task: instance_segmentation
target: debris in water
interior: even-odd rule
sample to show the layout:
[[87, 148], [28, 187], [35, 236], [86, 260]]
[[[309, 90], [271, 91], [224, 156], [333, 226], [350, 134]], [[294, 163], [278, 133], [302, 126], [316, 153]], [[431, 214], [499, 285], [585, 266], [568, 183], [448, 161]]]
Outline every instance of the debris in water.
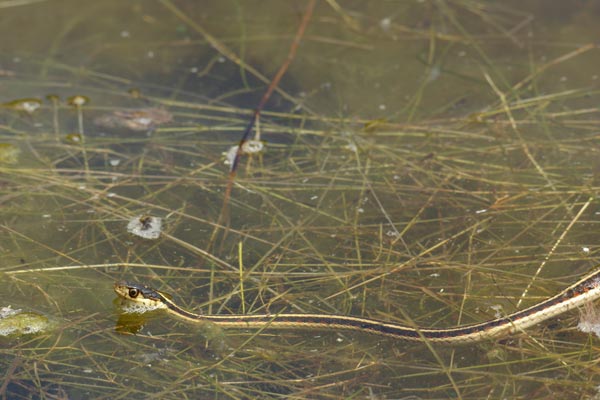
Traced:
[[[241, 154], [256, 154], [262, 152], [264, 148], [264, 144], [262, 141], [254, 140], [248, 140], [242, 145], [242, 149]], [[224, 160], [225, 165], [232, 165], [236, 156], [239, 146], [238, 144], [234, 146], [230, 147], [228, 151], [223, 153], [225, 157], [225, 162]]]
[[81, 95], [77, 95], [70, 97], [67, 99], [67, 103], [72, 106], [74, 106], [78, 108], [90, 102], [90, 100], [88, 97]]
[[70, 144], [81, 144], [82, 142], [82, 138], [81, 134], [77, 133], [72, 133], [65, 135], [65, 136], [64, 141]]
[[11, 101], [12, 102], [3, 103], [2, 107], [10, 109], [16, 111], [23, 112], [27, 114], [31, 114], [41, 107], [42, 101], [36, 98], [22, 98], [24, 99], [19, 99]]
[[94, 124], [104, 128], [113, 129], [123, 128], [133, 131], [148, 131], [153, 129], [160, 125], [170, 122], [172, 119], [172, 114], [165, 110], [160, 108], [140, 108], [142, 109], [116, 110], [109, 114], [100, 116], [94, 119]]
[[127, 231], [132, 234], [147, 239], [155, 239], [159, 238], [161, 232], [162, 224], [162, 219], [158, 217], [154, 217], [146, 214], [142, 214], [137, 216], [130, 220], [127, 226]]
[[580, 320], [577, 327], [581, 332], [588, 333], [593, 333], [600, 338], [600, 314], [594, 306], [590, 301], [589, 303], [585, 303], [581, 309], [580, 316]]

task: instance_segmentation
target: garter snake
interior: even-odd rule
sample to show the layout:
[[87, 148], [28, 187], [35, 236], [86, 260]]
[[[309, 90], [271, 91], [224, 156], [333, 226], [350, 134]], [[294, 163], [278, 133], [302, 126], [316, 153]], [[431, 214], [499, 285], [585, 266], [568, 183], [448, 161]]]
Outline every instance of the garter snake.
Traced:
[[296, 328], [350, 330], [386, 336], [404, 340], [450, 343], [465, 343], [495, 338], [517, 332], [582, 305], [600, 297], [600, 268], [592, 272], [554, 296], [529, 307], [506, 316], [480, 323], [443, 329], [420, 328], [372, 319], [339, 315], [315, 314], [273, 314], [251, 315], [207, 315], [195, 314], [180, 307], [170, 299], [170, 296], [143, 284], [121, 281], [115, 283], [114, 290], [121, 298], [156, 309], [163, 309], [182, 319], [195, 322], [209, 321], [226, 328]]

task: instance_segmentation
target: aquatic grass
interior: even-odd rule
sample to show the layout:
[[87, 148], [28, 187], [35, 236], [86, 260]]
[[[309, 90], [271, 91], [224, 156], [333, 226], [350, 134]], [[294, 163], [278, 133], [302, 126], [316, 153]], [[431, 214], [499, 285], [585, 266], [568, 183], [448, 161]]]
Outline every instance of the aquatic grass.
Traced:
[[[31, 90], [58, 94], [29, 117], [4, 108], [0, 141], [18, 144], [22, 152], [18, 164], [0, 164], [1, 237], [4, 305], [33, 308], [62, 322], [56, 331], [33, 337], [2, 340], [0, 394], [5, 397], [182, 398], [344, 398], [409, 397], [436, 398], [591, 397], [597, 392], [596, 340], [576, 331], [575, 313], [570, 313], [519, 334], [467, 347], [446, 348], [425, 343], [408, 344], [355, 332], [228, 330], [187, 324], [157, 312], [129, 322], [130, 333], [121, 329], [121, 308], [113, 303], [112, 283], [119, 278], [144, 282], [173, 295], [178, 304], [196, 312], [217, 313], [311, 312], [362, 315], [410, 325], [444, 327], [485, 321], [549, 297], [582, 276], [597, 261], [596, 200], [597, 92], [581, 84], [555, 83], [571, 67], [593, 55], [594, 45], [531, 43], [532, 50], [515, 53], [509, 70], [496, 46], [521, 46], [529, 41], [523, 33], [533, 16], [508, 6], [469, 1], [438, 2], [417, 18], [429, 27], [405, 24], [398, 9], [386, 32], [376, 9], [352, 10], [333, 0], [316, 8], [314, 32], [307, 32], [291, 71], [307, 97], [297, 96], [284, 79], [272, 110], [262, 110], [260, 130], [268, 148], [260, 158], [243, 158], [229, 203], [230, 217], [226, 224], [218, 222], [228, 175], [221, 153], [237, 142], [252, 113], [252, 104], [238, 102], [239, 96], [263, 92], [267, 67], [256, 64], [252, 47], [292, 38], [288, 32], [258, 36], [247, 25], [245, 59], [235, 53], [235, 40], [209, 32], [210, 26], [189, 26], [212, 45], [211, 61], [220, 53], [244, 70], [246, 88], [233, 85], [210, 99], [180, 85], [173, 87], [59, 61], [53, 56], [26, 59], [31, 66], [42, 68], [44, 77], [30, 73], [5, 83], [8, 93]], [[148, 134], [104, 130], [94, 125], [94, 116], [149, 105], [166, 108], [174, 120]], [[338, 58], [329, 68], [346, 68], [335, 81], [333, 96], [293, 67], [313, 70], [320, 53], [313, 46], [333, 45]], [[393, 33], [407, 34], [404, 45], [420, 42], [426, 57], [403, 51], [403, 73], [385, 73], [386, 63], [377, 63], [378, 48], [398, 49]], [[126, 233], [127, 219], [145, 213], [165, 218], [164, 230], [158, 240], [144, 240]], [[374, 113], [375, 105], [386, 103], [385, 88], [366, 90], [350, 71], [359, 70], [366, 50], [375, 64], [363, 74], [363, 82], [397, 86], [400, 100]], [[77, 92], [92, 99], [79, 116], [63, 100]], [[86, 152], [63, 136], [84, 126]], [[230, 77], [215, 61], [198, 79]], [[349, 103], [335, 112], [321, 104], [335, 103], [335, 97]], [[344, 93], [345, 86], [364, 97], [358, 105]], [[123, 87], [137, 85], [144, 98], [133, 98]], [[163, 2], [178, 20], [186, 22], [170, 2]], [[212, 231], [228, 232], [209, 246]], [[460, 106], [462, 97], [473, 98], [477, 105]], [[541, 60], [535, 56], [546, 49], [551, 56]], [[335, 37], [330, 29], [340, 29], [344, 40]], [[428, 70], [410, 70], [424, 61]], [[113, 41], [103, 49], [125, 45]], [[164, 46], [176, 41], [167, 36]]]

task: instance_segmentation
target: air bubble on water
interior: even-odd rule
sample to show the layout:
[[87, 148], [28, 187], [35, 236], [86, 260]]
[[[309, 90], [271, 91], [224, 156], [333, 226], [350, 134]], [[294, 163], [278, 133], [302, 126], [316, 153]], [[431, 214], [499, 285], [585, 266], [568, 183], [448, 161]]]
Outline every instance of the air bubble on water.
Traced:
[[358, 150], [358, 149], [355, 143], [349, 143], [342, 147], [346, 150], [356, 153]]
[[494, 311], [494, 314], [495, 318], [500, 318], [503, 316], [502, 313], [503, 308], [502, 305], [494, 305], [489, 307]]
[[431, 82], [436, 80], [440, 77], [441, 73], [441, 70], [439, 66], [434, 66], [430, 69], [429, 74], [426, 79], [427, 82]]
[[235, 145], [237, 146], [234, 146], [230, 147], [228, 151], [223, 153], [225, 156], [224, 164], [227, 165], [232, 165], [234, 162], [239, 146]]
[[386, 17], [382, 19], [381, 19], [379, 23], [380, 26], [382, 30], [386, 32], [390, 29], [392, 20], [391, 19], [390, 17]]
[[142, 303], [138, 303], [130, 301], [123, 301], [121, 304], [121, 310], [126, 314], [142, 314], [164, 308], [164, 304], [160, 302]]
[[0, 318], [5, 318], [9, 316], [17, 314], [21, 312], [21, 309], [13, 309], [11, 305], [8, 305], [10, 306], [0, 308]]

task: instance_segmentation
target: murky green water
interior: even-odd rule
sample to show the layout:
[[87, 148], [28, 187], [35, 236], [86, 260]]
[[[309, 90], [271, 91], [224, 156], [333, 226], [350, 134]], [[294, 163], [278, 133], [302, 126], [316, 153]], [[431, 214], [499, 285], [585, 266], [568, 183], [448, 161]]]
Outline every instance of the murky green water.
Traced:
[[[576, 331], [577, 313], [568, 313], [514, 336], [470, 346], [447, 346], [402, 342], [355, 332], [223, 330], [214, 325], [191, 325], [156, 311], [145, 315], [123, 314], [112, 288], [114, 280], [142, 281], [169, 293], [184, 308], [205, 314], [303, 312], [364, 316], [411, 325], [440, 328], [482, 322], [538, 302], [574, 282], [596, 264], [599, 238], [597, 231], [598, 112], [597, 25], [600, 8], [593, 2], [400, 1], [396, 2], [318, 1], [293, 61], [262, 113], [255, 138], [265, 148], [243, 158], [223, 217], [229, 168], [225, 155], [240, 139], [270, 80], [285, 60], [309, 1], [54, 1], [0, 2], [2, 40], [0, 58], [0, 273], [0, 305], [23, 312], [11, 335], [0, 339], [1, 398], [391, 398], [550, 398], [575, 399], [596, 397], [600, 378], [596, 365], [598, 339]], [[161, 218], [160, 234], [138, 235], [154, 228], [151, 218]], [[44, 320], [51, 323], [38, 333], [30, 330]]]

